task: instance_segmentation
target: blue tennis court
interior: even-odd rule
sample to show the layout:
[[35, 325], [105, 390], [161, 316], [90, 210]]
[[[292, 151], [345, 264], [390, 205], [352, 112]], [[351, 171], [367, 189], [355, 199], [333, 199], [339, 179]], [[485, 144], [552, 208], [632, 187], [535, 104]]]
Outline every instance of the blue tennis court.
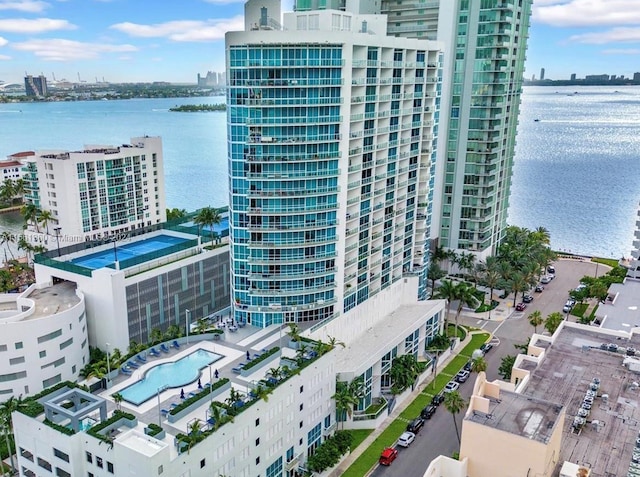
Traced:
[[189, 241], [189, 239], [167, 235], [159, 235], [145, 240], [129, 243], [116, 243], [116, 247], [111, 247], [106, 250], [77, 258], [72, 260], [72, 263], [90, 269], [98, 269], [114, 265], [116, 258], [120, 262], [139, 256], [160, 251], [169, 247]]

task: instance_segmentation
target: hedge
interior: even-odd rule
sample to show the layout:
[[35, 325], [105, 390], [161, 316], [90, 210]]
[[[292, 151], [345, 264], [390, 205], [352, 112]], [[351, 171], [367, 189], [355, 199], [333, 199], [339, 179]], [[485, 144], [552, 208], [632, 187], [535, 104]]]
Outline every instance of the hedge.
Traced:
[[146, 426], [149, 430], [149, 431], [148, 435], [152, 437], [157, 435], [158, 434], [163, 431], [163, 428], [159, 425], [154, 423], [150, 423]]
[[103, 441], [109, 441], [109, 438], [101, 434], [100, 435], [100, 431], [118, 421], [123, 418], [130, 420], [136, 419], [135, 415], [119, 410], [115, 410], [110, 418], [95, 425], [89, 428], [86, 432], [91, 435]]
[[178, 413], [206, 396], [211, 392], [223, 386], [230, 381], [228, 378], [222, 378], [212, 385], [203, 387], [201, 391], [194, 396], [190, 397], [186, 399], [181, 403], [172, 409], [168, 412], [172, 415], [178, 414]]
[[257, 358], [248, 362], [243, 368], [243, 370], [247, 370], [252, 368], [256, 366], [261, 362], [265, 360], [269, 357], [277, 353], [280, 349], [278, 346], [272, 348], [266, 352], [262, 354]]
[[73, 429], [57, 424], [52, 421], [48, 419], [44, 419], [44, 424], [62, 433], [68, 435], [72, 435], [76, 433]]

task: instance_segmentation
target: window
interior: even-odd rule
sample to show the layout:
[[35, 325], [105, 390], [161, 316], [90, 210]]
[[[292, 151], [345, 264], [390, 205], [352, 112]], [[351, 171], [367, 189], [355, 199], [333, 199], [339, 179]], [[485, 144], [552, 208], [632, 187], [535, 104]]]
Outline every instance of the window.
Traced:
[[100, 457], [96, 456], [96, 464], [99, 468], [103, 468], [103, 459]]
[[256, 438], [255, 443], [256, 446], [259, 446], [260, 442], [260, 438]]
[[91, 453], [90, 452], [86, 452], [86, 458], [87, 462], [92, 463], [93, 463], [93, 457]]
[[160, 465], [158, 468], [158, 475], [161, 475], [163, 472], [163, 465]]
[[56, 476], [61, 477], [71, 477], [71, 474], [62, 469], [56, 467]]
[[304, 387], [305, 386], [300, 386], [300, 393], [303, 393]]
[[39, 457], [38, 456], [37, 461], [38, 465], [43, 468], [51, 472], [52, 468], [51, 464], [47, 461]]
[[299, 424], [299, 428], [302, 428], [303, 426], [303, 421], [300, 421]]
[[303, 410], [303, 406], [304, 406], [302, 402], [299, 406], [299, 410], [301, 411]]
[[257, 457], [255, 460], [255, 464], [258, 465], [259, 465], [260, 461], [260, 457]]
[[114, 472], [114, 467], [113, 463], [107, 461], [107, 470], [108, 472], [113, 474]]
[[56, 457], [60, 459], [66, 461], [64, 462], [69, 462], [69, 455], [55, 448], [53, 448], [54, 454]]
[[40, 351], [39, 353], [39, 357], [42, 358], [46, 357], [46, 351]]
[[25, 362], [25, 360], [24, 356], [20, 356], [22, 357], [11, 358], [9, 361], [9, 364], [12, 365], [20, 364]]
[[255, 425], [256, 427], [260, 425], [260, 420], [258, 417], [255, 421]]
[[15, 347], [16, 351], [18, 349], [22, 349], [23, 347], [23, 342], [17, 342], [15, 343]]
[[200, 468], [204, 468], [205, 466], [205, 459], [202, 459], [200, 462]]

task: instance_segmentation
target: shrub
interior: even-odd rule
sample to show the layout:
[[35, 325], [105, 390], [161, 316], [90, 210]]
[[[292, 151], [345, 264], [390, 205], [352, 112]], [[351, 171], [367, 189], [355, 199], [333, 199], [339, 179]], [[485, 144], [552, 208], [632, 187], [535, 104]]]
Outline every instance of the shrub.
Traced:
[[68, 435], [72, 435], [76, 432], [72, 429], [58, 424], [53, 422], [48, 419], [45, 419], [44, 424], [62, 433]]
[[278, 346], [272, 348], [258, 357], [253, 360], [250, 361], [245, 365], [243, 369], [246, 370], [250, 369], [256, 366], [261, 362], [265, 360], [269, 357], [277, 353], [280, 349]]
[[201, 399], [208, 395], [213, 391], [223, 386], [230, 381], [228, 378], [222, 378], [211, 386], [206, 386], [198, 393], [196, 395], [184, 400], [184, 401], [170, 411], [170, 415], [175, 415]]
[[157, 424], [153, 423], [148, 423], [147, 427], [149, 430], [148, 435], [152, 437], [158, 434], [163, 430], [161, 426]]
[[313, 455], [309, 457], [308, 462], [309, 469], [316, 472], [321, 472], [337, 464], [342, 456], [348, 451], [352, 441], [352, 434], [348, 431], [339, 431], [334, 436], [327, 439], [316, 449]]

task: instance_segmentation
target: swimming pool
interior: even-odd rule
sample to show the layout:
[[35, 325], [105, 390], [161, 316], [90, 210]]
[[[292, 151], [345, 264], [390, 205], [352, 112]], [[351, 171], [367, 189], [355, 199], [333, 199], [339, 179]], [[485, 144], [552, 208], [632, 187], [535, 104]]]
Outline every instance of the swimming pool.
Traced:
[[129, 243], [116, 243], [116, 248], [112, 247], [105, 250], [73, 259], [71, 263], [90, 269], [97, 269], [112, 266], [117, 258], [121, 262], [131, 258], [149, 253], [160, 251], [174, 245], [181, 244], [188, 241], [188, 239], [174, 236], [161, 234], [147, 239]]
[[203, 349], [199, 349], [176, 361], [158, 365], [148, 370], [142, 379], [135, 383], [121, 390], [120, 393], [124, 400], [135, 405], [139, 405], [154, 397], [160, 388], [175, 388], [184, 386], [197, 380], [200, 375], [200, 370], [223, 357], [221, 355]]

